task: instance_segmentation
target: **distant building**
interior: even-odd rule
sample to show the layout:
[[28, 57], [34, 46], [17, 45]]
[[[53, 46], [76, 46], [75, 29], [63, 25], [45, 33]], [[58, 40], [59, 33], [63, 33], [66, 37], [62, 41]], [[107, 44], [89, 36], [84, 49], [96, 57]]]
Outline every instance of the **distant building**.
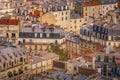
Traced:
[[81, 57], [74, 59], [70, 60], [69, 59], [66, 63], [67, 68], [66, 69], [68, 74], [75, 74], [79, 73], [79, 67], [91, 68], [89, 67], [93, 64], [91, 63], [86, 61], [83, 57]]
[[118, 47], [120, 47], [119, 39], [120, 41], [119, 35], [120, 37], [119, 30], [120, 32], [119, 25], [119, 16], [120, 18], [119, 13], [120, 13], [119, 8], [116, 9], [108, 12], [106, 16], [108, 17], [104, 18], [106, 17], [101, 18], [101, 21], [100, 19], [96, 20], [98, 19], [94, 19], [94, 22], [89, 23], [85, 25], [80, 28], [80, 37], [85, 40], [95, 42], [93, 43], [98, 43], [102, 45], [108, 45], [109, 43], [113, 46]]
[[74, 0], [69, 2], [67, 3], [69, 3], [70, 11], [71, 15], [70, 13], [70, 18], [69, 22], [70, 20], [69, 24], [70, 23], [69, 27], [69, 31], [71, 31], [75, 33], [79, 34], [79, 33], [78, 29], [83, 25], [88, 22], [89, 22], [89, 17], [91, 17], [91, 16], [95, 18], [99, 18], [100, 15], [103, 14], [105, 15], [109, 10], [114, 10], [117, 6], [117, 0]]
[[97, 57], [95, 63], [96, 61], [96, 66], [98, 67], [99, 65], [100, 70], [100, 74], [105, 77], [109, 79], [115, 79], [113, 78], [120, 79], [119, 77], [120, 75], [120, 71], [118, 67], [117, 69], [116, 58], [115, 56], [103, 55], [105, 56], [99, 56]]

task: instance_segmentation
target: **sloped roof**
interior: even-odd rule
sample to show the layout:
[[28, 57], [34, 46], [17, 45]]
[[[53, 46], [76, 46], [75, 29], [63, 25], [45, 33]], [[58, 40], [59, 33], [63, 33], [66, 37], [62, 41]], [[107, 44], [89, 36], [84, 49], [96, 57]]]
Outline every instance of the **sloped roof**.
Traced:
[[101, 4], [99, 0], [91, 0], [93, 1], [85, 2], [83, 4], [84, 7], [90, 6], [94, 6], [101, 5]]
[[99, 0], [103, 5], [112, 4], [117, 2], [119, 0]]
[[14, 19], [0, 19], [0, 25], [18, 25], [19, 21], [20, 20]]
[[24, 55], [28, 55], [27, 54], [26, 51], [25, 53], [23, 49], [18, 46], [12, 47], [8, 46], [10, 47], [3, 46], [0, 46], [0, 62], [5, 62], [10, 60], [13, 59], [24, 56]]

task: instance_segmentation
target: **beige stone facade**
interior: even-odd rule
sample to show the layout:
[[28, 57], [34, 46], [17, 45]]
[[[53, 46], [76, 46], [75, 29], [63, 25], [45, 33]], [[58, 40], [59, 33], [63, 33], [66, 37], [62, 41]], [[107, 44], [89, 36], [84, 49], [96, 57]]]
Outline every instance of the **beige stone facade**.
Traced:
[[50, 12], [48, 13], [47, 13], [42, 16], [41, 17], [39, 21], [43, 24], [47, 23], [49, 25], [55, 25], [56, 21], [54, 15]]
[[[19, 24], [18, 20], [12, 19], [11, 20], [11, 24], [7, 23], [6, 20], [8, 19], [1, 19], [0, 22], [1, 23], [0, 26], [0, 35], [2, 35], [8, 37], [8, 42], [13, 42], [15, 44], [19, 43], [18, 42], [19, 34], [18, 36], [19, 28]], [[4, 21], [3, 22], [3, 20], [4, 20]]]
[[[20, 47], [4, 47], [0, 49], [1, 53], [0, 54], [0, 80], [15, 80], [13, 79], [17, 80], [22, 79], [22, 80], [26, 78], [27, 77], [29, 77], [28, 73], [30, 72], [30, 58], [27, 54], [27, 53], [23, 51], [21, 54], [19, 51], [22, 50]], [[18, 50], [18, 53], [17, 51]]]

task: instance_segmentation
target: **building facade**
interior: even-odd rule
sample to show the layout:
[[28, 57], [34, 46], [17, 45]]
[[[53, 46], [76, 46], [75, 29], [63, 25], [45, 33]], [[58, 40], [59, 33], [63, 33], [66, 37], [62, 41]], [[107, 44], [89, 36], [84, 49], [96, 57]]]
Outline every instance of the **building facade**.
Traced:
[[16, 79], [16, 80], [29, 78], [29, 75], [28, 75], [30, 71], [30, 59], [28, 55], [28, 53], [26, 53], [23, 49], [18, 46], [12, 46], [9, 44], [6, 43], [1, 45], [0, 54], [0, 80], [6, 80], [10, 79], [11, 80]]
[[18, 39], [19, 35], [18, 36], [19, 28], [19, 20], [14, 18], [15, 19], [1, 18], [0, 21], [0, 34], [7, 37], [8, 38], [8, 42], [14, 42], [12, 43], [17, 44]]
[[26, 50], [30, 50], [30, 49], [32, 50], [39, 51], [41, 50], [48, 51], [52, 48], [50, 48], [52, 43], [53, 44], [61, 44], [65, 42], [65, 36], [64, 31], [63, 29], [59, 29], [47, 27], [45, 28], [46, 27], [41, 28], [37, 28], [36, 26], [32, 28], [27, 27], [29, 28], [22, 28], [19, 34], [19, 43], [22, 43], [22, 46], [23, 44]]
[[119, 47], [120, 47], [119, 38], [119, 30], [120, 32], [119, 26], [120, 22], [119, 21], [120, 18], [119, 13], [120, 13], [119, 8], [116, 9], [108, 12], [106, 16], [107, 16], [107, 18], [103, 17], [103, 18], [100, 19], [102, 20], [93, 20], [93, 22], [87, 24], [80, 28], [80, 34], [81, 38], [85, 40], [95, 42], [93, 43], [98, 43], [102, 45], [109, 45], [109, 42], [112, 46]]

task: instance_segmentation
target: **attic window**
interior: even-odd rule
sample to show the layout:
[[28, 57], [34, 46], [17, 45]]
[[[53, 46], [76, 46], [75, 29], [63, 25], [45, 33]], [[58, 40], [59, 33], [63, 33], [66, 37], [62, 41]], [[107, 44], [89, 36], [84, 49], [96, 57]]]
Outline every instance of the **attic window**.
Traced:
[[4, 56], [6, 55], [2, 55], [2, 57], [6, 60], [8, 59]]
[[9, 58], [12, 59], [12, 56], [8, 53]]
[[13, 53], [16, 58], [17, 56], [17, 55], [14, 51]]
[[37, 37], [37, 33], [35, 33], [35, 39]]
[[20, 56], [23, 56], [21, 55], [23, 54], [19, 53]]

